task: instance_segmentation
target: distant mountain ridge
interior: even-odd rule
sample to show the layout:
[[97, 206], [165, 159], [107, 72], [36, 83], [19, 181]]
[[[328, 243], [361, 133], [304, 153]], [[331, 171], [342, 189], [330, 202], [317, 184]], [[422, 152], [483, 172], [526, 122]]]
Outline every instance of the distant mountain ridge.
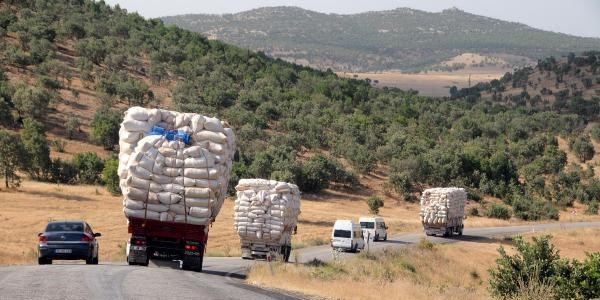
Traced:
[[524, 56], [534, 60], [548, 56], [600, 49], [600, 39], [579, 37], [536, 29], [523, 24], [475, 15], [453, 8], [434, 13], [406, 8], [402, 8], [386, 11], [376, 11], [346, 15], [320, 13], [296, 7], [281, 7], [260, 8], [234, 14], [215, 15], [193, 14], [163, 17], [163, 22], [206, 34], [210, 38], [216, 38], [290, 61], [323, 69], [331, 68], [337, 71], [372, 71], [398, 69], [407, 70], [423, 69], [465, 52], [492, 54], [497, 53]]

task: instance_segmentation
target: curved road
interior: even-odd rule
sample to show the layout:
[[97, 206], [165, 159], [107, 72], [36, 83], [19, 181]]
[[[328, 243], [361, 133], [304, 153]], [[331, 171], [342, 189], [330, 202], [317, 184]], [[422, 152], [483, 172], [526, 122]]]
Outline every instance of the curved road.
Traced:
[[[256, 262], [233, 258], [218, 258], [206, 257], [204, 264], [204, 272], [198, 273], [178, 270], [178, 262], [151, 261], [151, 267], [135, 267], [119, 263], [107, 263], [98, 265], [66, 264], [0, 267], [0, 299], [150, 299], [301, 299], [302, 296], [267, 290], [245, 284], [243, 280], [248, 266]], [[450, 238], [426, 237], [434, 243], [447, 243], [465, 241], [485, 241], [494, 236], [505, 236], [537, 231], [591, 227], [600, 227], [600, 222], [579, 222], [575, 223], [557, 223], [502, 227], [478, 228], [465, 229], [463, 237]], [[327, 245], [295, 250], [291, 258], [303, 263], [315, 259], [332, 260], [331, 248]], [[370, 251], [388, 247], [404, 247], [418, 242], [425, 235], [421, 233], [394, 236], [389, 238], [387, 242], [370, 243]], [[343, 252], [342, 257], [349, 257], [353, 254]]]

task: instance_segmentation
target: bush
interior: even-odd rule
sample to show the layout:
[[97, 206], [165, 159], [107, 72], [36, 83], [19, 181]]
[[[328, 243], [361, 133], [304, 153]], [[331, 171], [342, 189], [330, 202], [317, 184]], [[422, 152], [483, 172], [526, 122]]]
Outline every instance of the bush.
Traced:
[[60, 152], [58, 153], [62, 153], [65, 151], [65, 147], [66, 143], [64, 140], [60, 139], [56, 139], [51, 142], [51, 144], [55, 151]]
[[576, 137], [570, 141], [570, 149], [574, 152], [581, 162], [584, 162], [588, 160], [592, 159], [595, 153], [594, 147], [590, 139], [589, 135], [583, 135], [585, 136]]
[[64, 161], [59, 158], [53, 160], [50, 169], [49, 180], [56, 183], [75, 183], [77, 178], [78, 170], [76, 166], [70, 161]]
[[317, 192], [329, 186], [331, 182], [335, 182], [349, 186], [354, 186], [358, 185], [358, 180], [355, 175], [346, 171], [334, 160], [321, 155], [315, 155], [302, 165], [297, 178], [297, 183], [302, 191], [311, 192]]
[[591, 130], [590, 132], [590, 136], [596, 141], [600, 141], [600, 124], [596, 124]]
[[36, 180], [40, 180], [44, 178], [50, 168], [51, 162], [49, 154], [50, 152], [42, 124], [39, 122], [29, 118], [24, 120], [23, 130], [21, 132], [21, 136], [25, 149], [27, 153], [28, 161], [27, 171], [32, 178]]
[[108, 190], [111, 194], [116, 195], [122, 194], [119, 183], [118, 168], [119, 162], [117, 159], [107, 159], [104, 164], [104, 168], [102, 171], [102, 179]]
[[493, 204], [488, 208], [486, 212], [486, 216], [490, 218], [494, 218], [507, 220], [511, 218], [511, 213], [509, 209], [505, 206], [500, 204]]
[[590, 202], [585, 212], [585, 214], [592, 215], [597, 215], [599, 210], [599, 203], [596, 201]]
[[91, 140], [103, 146], [107, 150], [113, 150], [114, 146], [118, 144], [120, 123], [122, 118], [120, 113], [115, 110], [107, 108], [102, 108], [96, 112], [91, 123]]
[[[496, 262], [496, 267], [490, 270], [490, 290], [493, 296], [504, 299], [597, 299], [600, 295], [600, 253], [587, 254], [586, 259], [582, 262], [575, 260], [571, 261], [561, 258], [558, 252], [550, 242], [551, 236], [544, 236], [540, 237], [533, 237], [532, 243], [526, 242], [520, 236], [513, 240], [517, 253], [510, 257], [502, 246], [497, 250], [501, 256]], [[535, 290], [544, 291], [542, 298], [524, 298], [523, 292]]]
[[17, 110], [22, 116], [37, 119], [41, 119], [46, 111], [52, 97], [49, 92], [44, 89], [33, 86], [21, 85], [17, 87], [13, 96], [13, 102]]
[[519, 282], [527, 286], [533, 278], [543, 281], [548, 280], [553, 280], [557, 275], [557, 264], [559, 264], [560, 258], [558, 252], [550, 242], [550, 236], [544, 236], [540, 237], [533, 237], [533, 243], [529, 243], [520, 237], [515, 238], [513, 242], [518, 253], [510, 257], [501, 245], [498, 251], [501, 257], [496, 260], [497, 267], [490, 270], [490, 290], [493, 295], [500, 298], [508, 298], [515, 295], [519, 292]]
[[104, 162], [96, 153], [92, 152], [84, 152], [82, 153], [77, 153], [73, 158], [73, 164], [77, 170], [77, 182], [84, 184], [97, 184], [102, 182], [101, 178], [100, 176], [104, 168]]
[[544, 220], [549, 219], [558, 220], [559, 216], [558, 210], [549, 202], [530, 198], [521, 195], [517, 195], [513, 197], [512, 202], [513, 212], [515, 216], [523, 220], [529, 221]]
[[369, 213], [377, 215], [379, 212], [379, 208], [383, 207], [384, 206], [384, 202], [380, 197], [376, 196], [369, 196], [367, 200], [367, 204], [369, 208]]
[[68, 139], [72, 139], [79, 130], [81, 124], [79, 118], [75, 117], [70, 117], [67, 122], [66, 125], [65, 129], [66, 133]]
[[469, 207], [468, 214], [470, 216], [479, 216], [479, 211], [477, 207], [471, 207], [470, 209]]

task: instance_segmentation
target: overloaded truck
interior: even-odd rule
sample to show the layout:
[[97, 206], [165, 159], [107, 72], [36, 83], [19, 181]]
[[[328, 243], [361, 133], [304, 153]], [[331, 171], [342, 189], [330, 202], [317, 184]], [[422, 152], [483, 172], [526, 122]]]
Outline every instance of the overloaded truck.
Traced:
[[131, 234], [126, 248], [127, 260], [130, 265], [148, 265], [150, 258], [181, 260], [183, 269], [201, 271], [204, 252], [207, 246], [209, 226], [215, 219], [219, 212], [226, 195], [233, 156], [235, 152], [235, 137], [228, 124], [217, 119], [192, 113], [181, 113], [167, 110], [133, 107], [126, 111], [119, 133], [119, 169], [120, 185], [123, 195], [123, 210], [128, 222], [128, 233]]
[[240, 238], [241, 256], [245, 259], [279, 259], [288, 262], [291, 251], [291, 239], [296, 230], [296, 224], [300, 209], [300, 192], [297, 185], [272, 180], [256, 179], [241, 179], [236, 187], [237, 195], [234, 208], [234, 227]]
[[423, 191], [420, 201], [420, 218], [424, 228], [426, 235], [430, 236], [435, 235], [442, 235], [445, 237], [451, 237], [453, 234], [462, 235], [464, 226], [463, 222], [464, 218], [464, 209], [467, 199], [467, 195], [464, 189], [451, 187], [449, 188], [433, 188]]

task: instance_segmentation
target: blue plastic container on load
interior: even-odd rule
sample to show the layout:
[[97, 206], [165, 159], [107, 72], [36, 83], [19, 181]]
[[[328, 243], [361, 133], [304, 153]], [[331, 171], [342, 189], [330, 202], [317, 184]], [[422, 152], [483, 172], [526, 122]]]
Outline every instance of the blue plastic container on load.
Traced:
[[189, 144], [190, 142], [191, 136], [183, 131], [179, 130], [167, 130], [159, 126], [153, 126], [151, 130], [150, 135], [162, 135], [166, 137], [166, 139], [170, 141], [179, 140], [185, 143], [185, 144]]

